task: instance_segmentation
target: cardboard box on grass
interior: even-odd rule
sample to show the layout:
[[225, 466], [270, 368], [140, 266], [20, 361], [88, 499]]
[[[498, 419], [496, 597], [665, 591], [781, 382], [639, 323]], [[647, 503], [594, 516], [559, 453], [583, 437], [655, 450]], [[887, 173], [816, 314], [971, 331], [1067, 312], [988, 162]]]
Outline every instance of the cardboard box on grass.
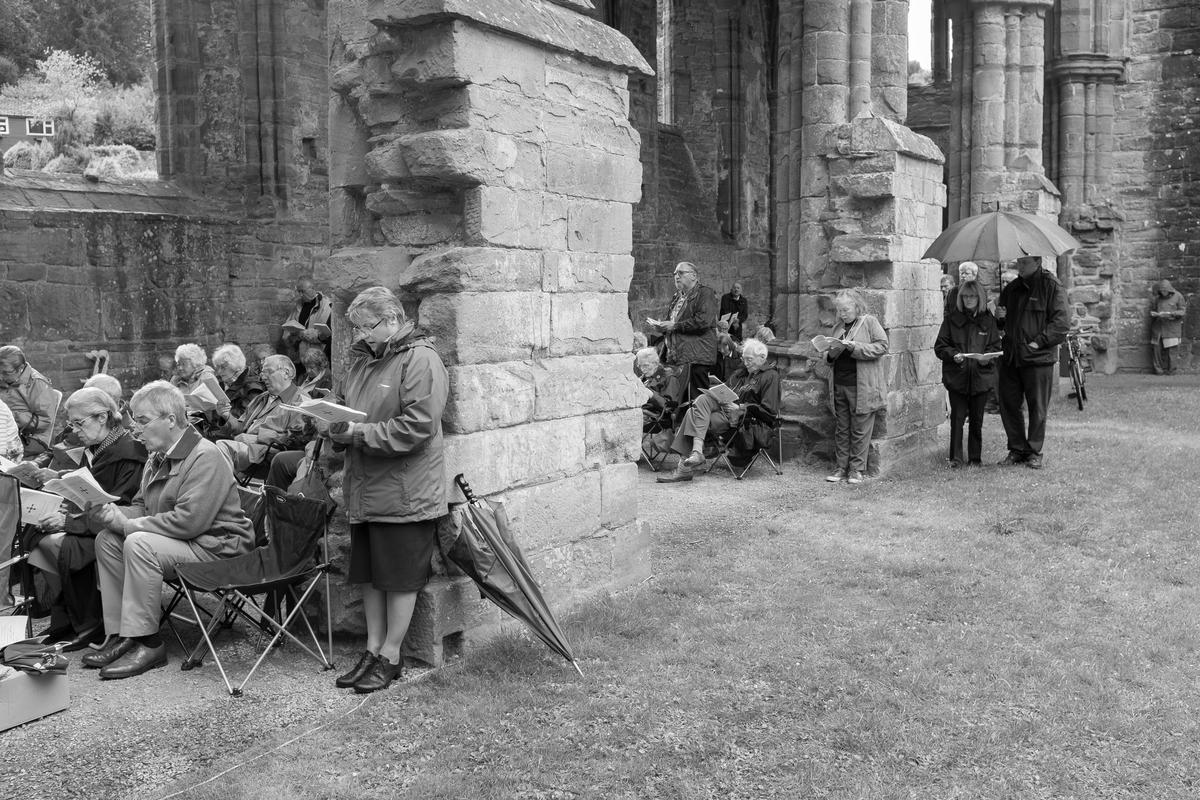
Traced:
[[[67, 675], [39, 675], [13, 670], [0, 666], [0, 732], [66, 709], [69, 704], [69, 683]], [[0, 618], [0, 648], [25, 638], [26, 617], [15, 616]]]

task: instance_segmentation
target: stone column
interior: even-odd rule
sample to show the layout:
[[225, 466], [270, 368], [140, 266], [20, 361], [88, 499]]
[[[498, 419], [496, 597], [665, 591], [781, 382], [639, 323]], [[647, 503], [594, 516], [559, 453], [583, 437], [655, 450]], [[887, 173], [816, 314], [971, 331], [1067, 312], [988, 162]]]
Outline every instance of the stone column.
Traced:
[[873, 0], [871, 47], [872, 51], [872, 105], [873, 113], [901, 123], [905, 122], [907, 115], [908, 91], [908, 23], [909, 0]]
[[542, 0], [372, 0], [366, 13], [378, 29], [367, 54], [340, 74], [341, 98], [366, 128], [364, 204], [369, 216], [370, 246], [345, 246], [333, 252], [322, 277], [343, 304], [360, 288], [378, 282], [398, 290], [449, 366], [452, 389], [446, 414], [447, 482], [462, 471], [478, 495], [503, 499], [518, 540], [552, 603], [559, 607], [636, 582], [649, 575], [649, 543], [637, 519], [637, 472], [644, 391], [628, 367], [632, 330], [627, 316], [633, 203], [640, 198], [639, 136], [629, 123], [629, 74], [651, 74], [648, 64], [622, 35], [579, 11], [585, 3], [556, 4]]

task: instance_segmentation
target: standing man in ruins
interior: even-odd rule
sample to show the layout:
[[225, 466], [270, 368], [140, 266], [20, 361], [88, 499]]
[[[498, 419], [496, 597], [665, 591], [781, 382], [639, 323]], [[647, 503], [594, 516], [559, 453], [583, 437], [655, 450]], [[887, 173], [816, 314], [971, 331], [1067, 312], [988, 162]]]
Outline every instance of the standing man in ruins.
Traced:
[[736, 341], [740, 342], [743, 338], [743, 327], [748, 317], [748, 300], [742, 293], [742, 282], [734, 282], [730, 291], [720, 297], [719, 318], [729, 318], [729, 335]]
[[[1058, 358], [1058, 346], [1065, 341], [1070, 322], [1065, 290], [1055, 275], [1042, 269], [1040, 256], [1027, 256], [1017, 260], [1017, 277], [1002, 290], [997, 306], [998, 321], [1003, 329], [1002, 354], [998, 368], [998, 393], [1001, 416], [1007, 437], [1008, 453], [1001, 465], [1023, 464], [1034, 469], [1041, 469], [1045, 426]], [[1021, 402], [1028, 406], [1029, 418], [1027, 428]]]
[[1186, 313], [1186, 301], [1180, 292], [1176, 291], [1168, 280], [1164, 279], [1155, 286], [1150, 305], [1153, 368], [1156, 375], [1173, 375], [1176, 371], [1173, 355], [1181, 342], [1182, 330], [1182, 321]]
[[301, 278], [296, 285], [297, 303], [283, 324], [282, 341], [285, 348], [296, 364], [300, 364], [304, 354], [310, 346], [321, 345], [328, 359], [331, 355], [331, 334], [332, 302], [315, 289], [312, 279]]
[[688, 391], [690, 398], [698, 394], [698, 388], [707, 388], [709, 384], [707, 376], [714, 371], [718, 358], [716, 326], [718, 314], [718, 302], [714, 290], [700, 282], [696, 266], [690, 262], [679, 262], [674, 271], [674, 279], [677, 291], [673, 297], [667, 319], [652, 322], [658, 332], [664, 335], [666, 343], [666, 364], [683, 367], [688, 373]]
[[25, 457], [36, 456], [48, 450], [58, 401], [47, 378], [28, 364], [22, 350], [15, 346], [10, 345], [0, 347], [0, 398], [9, 408], [18, 427]]

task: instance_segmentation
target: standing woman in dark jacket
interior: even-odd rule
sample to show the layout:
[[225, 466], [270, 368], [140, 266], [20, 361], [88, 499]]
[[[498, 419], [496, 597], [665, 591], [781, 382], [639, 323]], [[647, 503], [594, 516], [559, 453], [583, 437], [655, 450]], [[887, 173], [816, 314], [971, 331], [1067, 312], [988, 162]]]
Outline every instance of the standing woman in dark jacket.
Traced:
[[365, 693], [385, 688], [401, 674], [401, 648], [418, 594], [429, 578], [436, 539], [435, 522], [447, 513], [441, 419], [448, 395], [448, 372], [428, 339], [418, 336], [393, 293], [384, 287], [373, 287], [362, 291], [348, 307], [347, 318], [357, 337], [343, 384], [342, 403], [367, 414], [365, 421], [330, 425], [329, 438], [346, 453], [343, 488], [344, 502], [350, 522], [351, 550], [347, 579], [362, 586], [367, 633], [367, 648], [354, 668], [336, 680], [337, 686]]
[[986, 289], [976, 281], [965, 281], [958, 289], [954, 306], [947, 311], [935, 344], [935, 354], [943, 362], [942, 381], [948, 391], [950, 403], [950, 467], [960, 467], [964, 462], [962, 434], [964, 422], [968, 423], [967, 463], [981, 466], [982, 428], [986, 401], [997, 380], [993, 357], [977, 358], [985, 354], [1000, 354], [1002, 335], [988, 307]]
[[[104, 639], [95, 561], [95, 536], [99, 528], [89, 525], [87, 515], [78, 515], [78, 508], [72, 516], [59, 512], [39, 521], [26, 544], [32, 552], [30, 562], [44, 571], [53, 596], [51, 641], [62, 639], [69, 642], [64, 649], [75, 650]], [[147, 454], [144, 446], [132, 437], [123, 424], [123, 415], [115, 399], [101, 389], [84, 387], [70, 396], [65, 405], [68, 425], [82, 445], [82, 462], [103, 490], [119, 498], [118, 503], [128, 505], [139, 489]], [[37, 476], [43, 481], [59, 476], [54, 470], [42, 469]]]

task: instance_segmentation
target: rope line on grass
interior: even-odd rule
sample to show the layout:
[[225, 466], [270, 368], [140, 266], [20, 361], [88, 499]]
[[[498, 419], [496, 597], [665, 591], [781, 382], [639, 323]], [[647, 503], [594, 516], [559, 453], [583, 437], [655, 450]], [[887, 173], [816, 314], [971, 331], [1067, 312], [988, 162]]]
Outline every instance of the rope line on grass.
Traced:
[[275, 752], [319, 730], [356, 712], [363, 707], [370, 698], [369, 693], [355, 706], [339, 716], [330, 718], [321, 724], [247, 760], [236, 764], [198, 783], [162, 797], [158, 800], [168, 800], [199, 788], [220, 778], [227, 774]]
[[[278, 751], [310, 735], [335, 722], [345, 718], [358, 711], [372, 698], [373, 694], [367, 694], [356, 706], [337, 716], [332, 717], [319, 725], [251, 758], [233, 765], [210, 777], [200, 782], [159, 798], [157, 800], [169, 800], [197, 789], [253, 762]], [[455, 671], [461, 666], [461, 662], [457, 662], [430, 669], [403, 683], [408, 684], [418, 683], [423, 681], [433, 674]]]

